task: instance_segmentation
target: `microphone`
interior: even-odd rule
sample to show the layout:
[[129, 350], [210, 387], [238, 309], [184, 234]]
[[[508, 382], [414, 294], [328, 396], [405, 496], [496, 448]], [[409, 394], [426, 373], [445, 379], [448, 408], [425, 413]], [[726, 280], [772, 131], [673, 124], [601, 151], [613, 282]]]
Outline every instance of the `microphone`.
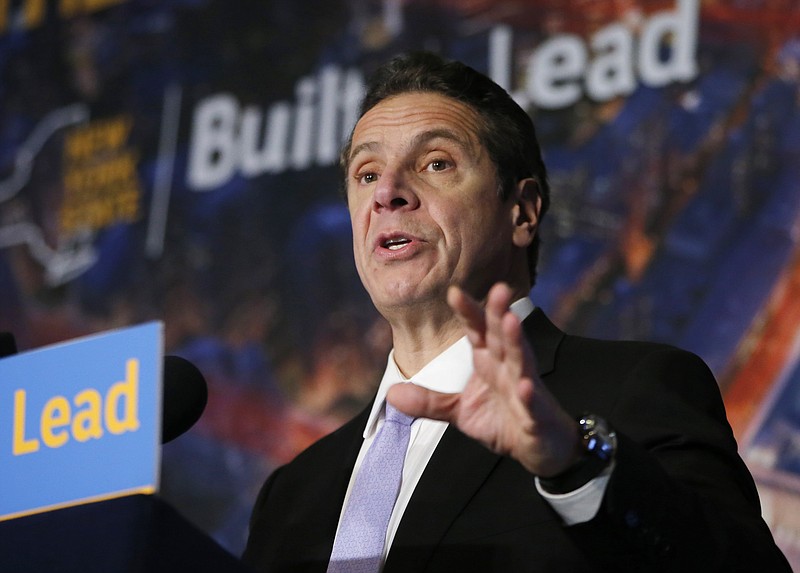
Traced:
[[0, 358], [10, 356], [17, 353], [17, 348], [13, 334], [10, 332], [0, 332]]
[[207, 404], [208, 392], [206, 381], [197, 367], [186, 359], [173, 355], [166, 355], [164, 359], [162, 419], [162, 434], [161, 443], [165, 444], [186, 432], [199, 420]]

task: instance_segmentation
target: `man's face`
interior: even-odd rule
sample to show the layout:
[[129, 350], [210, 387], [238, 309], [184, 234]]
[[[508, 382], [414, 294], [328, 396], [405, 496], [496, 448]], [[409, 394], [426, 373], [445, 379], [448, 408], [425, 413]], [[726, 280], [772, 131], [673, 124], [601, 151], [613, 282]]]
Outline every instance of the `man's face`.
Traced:
[[360, 277], [378, 310], [385, 315], [399, 309], [420, 309], [427, 304], [443, 305], [448, 285], [455, 284], [482, 298], [493, 282], [512, 279], [514, 199], [503, 202], [499, 199], [496, 171], [487, 151], [479, 141], [479, 115], [468, 106], [442, 95], [426, 93], [407, 93], [387, 99], [375, 106], [362, 117], [354, 130], [347, 174], [347, 198], [352, 221], [355, 261]]

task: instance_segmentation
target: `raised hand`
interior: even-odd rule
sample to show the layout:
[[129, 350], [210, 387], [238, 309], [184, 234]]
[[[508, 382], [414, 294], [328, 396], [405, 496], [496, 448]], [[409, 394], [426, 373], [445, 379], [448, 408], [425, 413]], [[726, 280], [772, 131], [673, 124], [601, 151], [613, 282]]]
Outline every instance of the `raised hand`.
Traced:
[[462, 321], [473, 350], [474, 372], [461, 394], [447, 394], [436, 392], [411, 384], [399, 384], [391, 387], [387, 399], [397, 408], [411, 415], [448, 421], [493, 451], [514, 458], [533, 474], [545, 477], [556, 475], [577, 461], [581, 454], [575, 421], [566, 413], [538, 379], [532, 349], [523, 336], [520, 322], [509, 310], [513, 291], [506, 285], [498, 282], [489, 292], [485, 308], [458, 287], [451, 287], [448, 293], [448, 303]]

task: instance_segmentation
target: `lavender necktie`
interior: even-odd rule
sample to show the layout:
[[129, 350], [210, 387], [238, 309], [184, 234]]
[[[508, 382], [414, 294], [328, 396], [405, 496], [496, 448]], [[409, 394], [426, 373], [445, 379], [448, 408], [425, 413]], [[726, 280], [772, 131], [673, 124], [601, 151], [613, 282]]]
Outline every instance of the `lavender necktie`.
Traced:
[[384, 424], [377, 434], [364, 459], [357, 475], [335, 539], [327, 573], [377, 573], [380, 569], [388, 524], [400, 487], [405, 456], [409, 440], [411, 425], [414, 419], [386, 403]]

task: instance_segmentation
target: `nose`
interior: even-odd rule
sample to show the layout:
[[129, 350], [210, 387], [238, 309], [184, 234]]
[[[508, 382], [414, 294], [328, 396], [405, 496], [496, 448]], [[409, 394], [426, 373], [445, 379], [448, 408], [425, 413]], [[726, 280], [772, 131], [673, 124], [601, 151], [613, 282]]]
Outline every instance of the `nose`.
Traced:
[[419, 197], [406, 176], [402, 172], [393, 170], [385, 170], [376, 184], [373, 195], [373, 209], [377, 211], [384, 210], [394, 211], [397, 210], [413, 210], [419, 207]]

